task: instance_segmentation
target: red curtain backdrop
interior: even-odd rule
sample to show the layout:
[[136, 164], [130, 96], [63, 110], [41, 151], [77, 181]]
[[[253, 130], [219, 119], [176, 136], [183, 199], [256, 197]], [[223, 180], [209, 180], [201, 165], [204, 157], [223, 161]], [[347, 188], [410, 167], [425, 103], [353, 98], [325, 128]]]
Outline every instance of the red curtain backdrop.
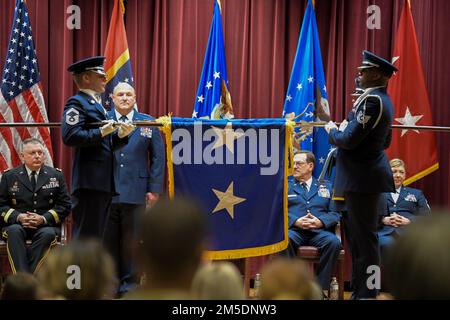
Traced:
[[[130, 51], [137, 92], [139, 109], [156, 117], [172, 113], [176, 116], [187, 117], [191, 116], [213, 12], [213, 0], [127, 0], [125, 18]], [[230, 91], [236, 116], [240, 118], [279, 117], [282, 112], [284, 98], [297, 45], [306, 0], [221, 0]], [[361, 51], [366, 48], [387, 57], [391, 56], [398, 21], [403, 0], [316, 0], [316, 14], [332, 115], [337, 122], [342, 120], [350, 108], [356, 68], [361, 60]], [[75, 91], [70, 74], [65, 70], [72, 61], [93, 55], [103, 54], [114, 0], [27, 0], [47, 107], [50, 121], [60, 121], [64, 103]], [[434, 118], [434, 125], [450, 126], [450, 91], [446, 88], [450, 82], [450, 43], [447, 38], [450, 0], [411, 0], [423, 65]], [[440, 170], [412, 185], [424, 190], [432, 206], [450, 206], [449, 133], [437, 133]], [[0, 0], [0, 65], [4, 64], [14, 9], [14, 0]], [[69, 179], [71, 168], [71, 150], [62, 144], [59, 129], [52, 129], [52, 135], [55, 165], [61, 167]], [[366, 27], [367, 7], [374, 4], [381, 8], [381, 30], [370, 30]], [[81, 11], [81, 30], [69, 30], [66, 26], [69, 5], [78, 5]]]

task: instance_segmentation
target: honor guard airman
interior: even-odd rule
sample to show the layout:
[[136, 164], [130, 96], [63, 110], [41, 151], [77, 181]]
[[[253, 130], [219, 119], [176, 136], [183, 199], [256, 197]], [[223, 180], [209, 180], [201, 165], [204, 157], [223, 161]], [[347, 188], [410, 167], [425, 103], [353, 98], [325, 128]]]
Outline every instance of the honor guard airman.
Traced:
[[346, 224], [353, 260], [353, 299], [374, 298], [378, 293], [376, 288], [368, 288], [367, 283], [368, 276], [367, 267], [380, 264], [380, 259], [377, 234], [378, 211], [382, 201], [382, 192], [394, 192], [394, 185], [391, 171], [387, 157], [384, 150], [388, 148], [391, 142], [391, 125], [393, 118], [393, 106], [386, 90], [389, 79], [398, 69], [388, 61], [368, 51], [363, 51], [363, 61], [359, 69], [359, 85], [363, 90], [355, 101], [352, 109], [340, 129], [331, 121], [324, 128], [329, 134], [329, 142], [338, 147], [336, 163], [336, 172], [334, 184], [335, 193], [343, 195], [345, 199], [348, 212]]
[[[66, 145], [74, 148], [75, 152], [72, 171], [72, 209], [75, 228], [73, 237], [84, 236], [102, 238], [105, 230], [105, 225], [109, 212], [112, 198], [118, 189], [117, 185], [118, 181], [117, 173], [114, 168], [114, 159], [113, 152], [128, 142], [128, 136], [136, 127], [132, 124], [118, 123], [112, 120], [107, 120], [107, 112], [101, 103], [100, 94], [105, 91], [106, 79], [106, 74], [103, 67], [104, 56], [96, 56], [76, 62], [69, 66], [68, 71], [72, 73], [74, 81], [79, 89], [78, 93], [66, 102], [62, 118], [62, 139]], [[97, 127], [91, 125], [95, 123], [104, 122], [103, 126]]]

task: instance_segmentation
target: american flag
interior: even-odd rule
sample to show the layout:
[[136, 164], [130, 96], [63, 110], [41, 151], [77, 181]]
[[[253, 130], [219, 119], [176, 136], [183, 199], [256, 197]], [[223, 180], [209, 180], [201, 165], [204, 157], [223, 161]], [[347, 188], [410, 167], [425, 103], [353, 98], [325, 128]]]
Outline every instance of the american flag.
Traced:
[[[14, 18], [7, 54], [0, 85], [0, 122], [7, 123], [18, 122], [48, 122], [46, 110], [41, 88], [40, 76], [28, 12], [26, 7], [25, 0], [16, 0]], [[0, 174], [5, 169], [17, 166], [21, 163], [19, 156], [23, 139], [32, 137], [37, 138], [45, 144], [46, 164], [52, 166], [52, 151], [49, 128], [44, 127], [36, 128], [14, 128], [0, 127]]]

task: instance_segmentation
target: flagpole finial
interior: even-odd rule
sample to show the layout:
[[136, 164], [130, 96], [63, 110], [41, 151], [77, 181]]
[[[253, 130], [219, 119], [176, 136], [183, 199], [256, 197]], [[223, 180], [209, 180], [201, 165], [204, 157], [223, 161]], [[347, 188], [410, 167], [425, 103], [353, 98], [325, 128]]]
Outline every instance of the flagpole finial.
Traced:
[[122, 10], [122, 14], [124, 17], [125, 13], [125, 7], [124, 0], [119, 0], [120, 2], [120, 3]]
[[411, 4], [411, 0], [407, 0], [407, 3], [410, 9], [412, 8]]
[[221, 4], [220, 0], [216, 0], [218, 4], [220, 12], [222, 11], [221, 8]]
[[312, 3], [314, 9], [315, 7], [315, 0], [312, 0]]

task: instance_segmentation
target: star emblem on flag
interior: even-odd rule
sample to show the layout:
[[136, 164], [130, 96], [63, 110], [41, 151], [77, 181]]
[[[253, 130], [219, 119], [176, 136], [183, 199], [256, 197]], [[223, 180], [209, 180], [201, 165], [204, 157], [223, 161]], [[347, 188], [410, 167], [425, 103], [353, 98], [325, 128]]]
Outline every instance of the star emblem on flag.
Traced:
[[[407, 105], [406, 110], [404, 117], [400, 118], [395, 118], [396, 121], [405, 126], [416, 126], [416, 123], [424, 116], [422, 115], [413, 116], [410, 111], [408, 106]], [[403, 129], [401, 134], [401, 138], [402, 137], [407, 133], [409, 129]], [[414, 132], [419, 133], [419, 131], [417, 130], [413, 130]]]
[[234, 153], [234, 140], [236, 140], [243, 136], [245, 134], [242, 132], [235, 132], [232, 128], [232, 123], [228, 122], [225, 127], [224, 129], [219, 128], [212, 126], [212, 128], [218, 138], [215, 142], [213, 149], [215, 149], [221, 147], [225, 145], [228, 150], [232, 153]]
[[247, 200], [247, 199], [239, 197], [234, 195], [234, 182], [231, 182], [226, 191], [224, 192], [215, 189], [211, 189], [215, 194], [219, 200], [218, 204], [217, 204], [212, 213], [214, 213], [219, 211], [223, 209], [227, 209], [226, 210], [232, 219], [234, 219], [234, 206], [238, 204]]

